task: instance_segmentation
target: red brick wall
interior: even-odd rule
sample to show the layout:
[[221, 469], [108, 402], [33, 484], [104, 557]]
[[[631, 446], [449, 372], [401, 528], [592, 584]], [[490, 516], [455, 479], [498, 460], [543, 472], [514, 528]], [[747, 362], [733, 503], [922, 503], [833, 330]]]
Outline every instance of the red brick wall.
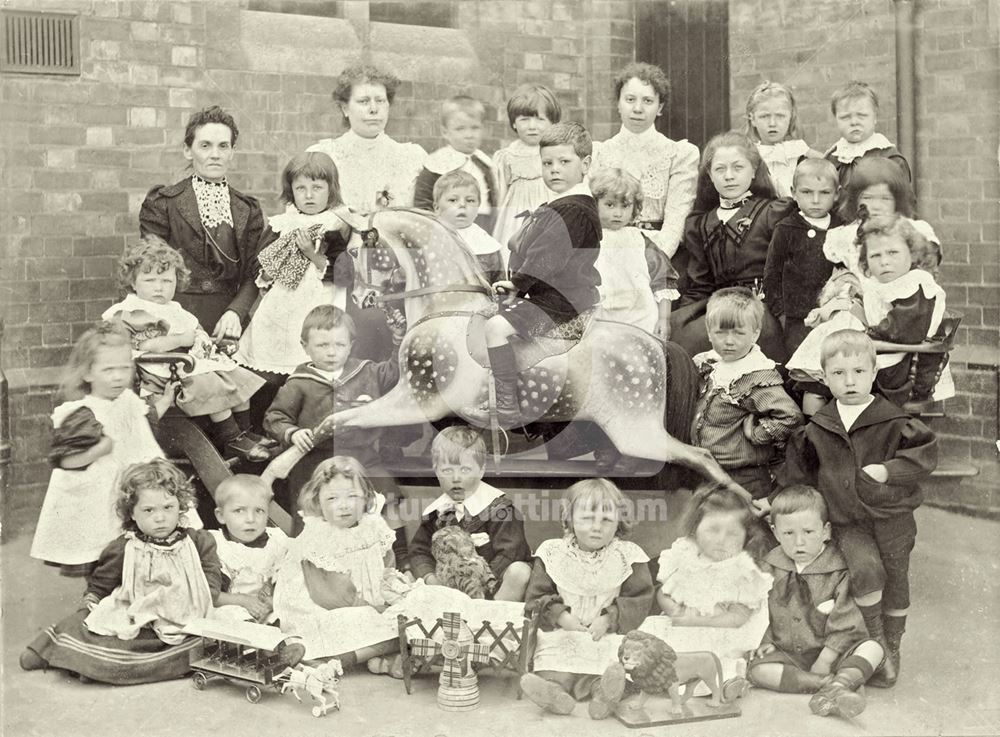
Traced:
[[37, 506], [45, 480], [51, 384], [74, 341], [114, 300], [113, 266], [127, 239], [136, 237], [138, 208], [151, 185], [176, 181], [185, 174], [181, 146], [184, 124], [192, 111], [216, 102], [233, 113], [241, 129], [232, 181], [239, 188], [261, 198], [266, 213], [278, 212], [278, 172], [291, 154], [320, 138], [338, 135], [344, 129], [330, 97], [333, 76], [349, 62], [363, 57], [396, 73], [402, 79], [387, 131], [396, 139], [417, 141], [429, 151], [439, 147], [439, 101], [460, 91], [479, 97], [487, 107], [486, 150], [490, 153], [511, 140], [505, 109], [506, 98], [521, 82], [539, 82], [554, 88], [564, 107], [564, 118], [585, 122], [598, 140], [614, 133], [611, 72], [632, 59], [633, 15], [629, 0], [473, 0], [457, 3], [457, 29], [442, 29], [367, 22], [362, 3], [351, 3], [352, 19], [342, 20], [247, 11], [247, 0], [182, 1], [178, 0], [8, 0], [3, 8], [80, 13], [82, 76], [3, 75], [0, 79], [0, 136], [4, 155], [0, 185], [0, 304], [6, 327], [0, 359], [15, 389], [11, 405], [15, 439], [11, 484], [17, 491], [6, 496], [5, 505]]
[[[1000, 57], [998, 53], [999, 10], [992, 0], [917, 0], [914, 4], [917, 113], [916, 130], [917, 150], [903, 152], [916, 167], [919, 216], [931, 223], [942, 242], [945, 258], [940, 277], [950, 307], [965, 314], [953, 360], [959, 396], [947, 403], [947, 417], [934, 423], [942, 441], [942, 462], [975, 464], [982, 469], [979, 478], [964, 483], [959, 494], [938, 501], [1000, 509], [994, 483], [1000, 473], [995, 442], [998, 436], [996, 370], [1000, 332], [1000, 173], [998, 166], [998, 103], [1000, 99]], [[821, 151], [839, 137], [827, 104], [833, 90], [852, 77], [872, 83], [880, 95], [879, 129], [896, 141], [894, 3], [890, 0], [734, 0], [730, 2], [731, 96], [734, 124], [740, 124], [748, 93], [765, 78], [793, 85], [805, 139]]]

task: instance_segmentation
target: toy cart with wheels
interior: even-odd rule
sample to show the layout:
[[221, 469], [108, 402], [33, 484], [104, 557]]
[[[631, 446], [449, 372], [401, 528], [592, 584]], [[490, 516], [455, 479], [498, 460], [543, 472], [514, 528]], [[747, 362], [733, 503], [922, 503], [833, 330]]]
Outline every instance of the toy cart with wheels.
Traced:
[[211, 680], [220, 679], [244, 687], [246, 700], [255, 704], [261, 700], [263, 688], [280, 690], [283, 682], [287, 681], [288, 659], [284, 651], [287, 644], [298, 639], [282, 632], [278, 628], [254, 623], [204, 619], [196, 619], [183, 628], [185, 632], [202, 638], [202, 647], [191, 652], [192, 686], [198, 690], [203, 690]]

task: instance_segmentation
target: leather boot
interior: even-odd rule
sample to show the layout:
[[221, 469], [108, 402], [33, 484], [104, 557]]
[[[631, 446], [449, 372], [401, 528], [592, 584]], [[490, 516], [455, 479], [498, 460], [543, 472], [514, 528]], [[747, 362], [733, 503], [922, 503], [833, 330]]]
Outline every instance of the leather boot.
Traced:
[[503, 346], [488, 348], [488, 354], [496, 392], [496, 409], [498, 425], [506, 429], [518, 426], [522, 424], [517, 394], [518, 373], [513, 349], [508, 343]]
[[879, 688], [890, 688], [894, 686], [898, 679], [900, 667], [900, 656], [901, 640], [905, 627], [905, 617], [883, 617], [884, 636], [881, 642], [885, 651], [885, 657], [882, 664], [869, 681], [869, 685]]
[[854, 668], [845, 670], [839, 671], [814, 694], [810, 700], [809, 705], [812, 712], [820, 716], [840, 716], [846, 718], [853, 718], [862, 713], [866, 705], [866, 700], [863, 690], [863, 676]]

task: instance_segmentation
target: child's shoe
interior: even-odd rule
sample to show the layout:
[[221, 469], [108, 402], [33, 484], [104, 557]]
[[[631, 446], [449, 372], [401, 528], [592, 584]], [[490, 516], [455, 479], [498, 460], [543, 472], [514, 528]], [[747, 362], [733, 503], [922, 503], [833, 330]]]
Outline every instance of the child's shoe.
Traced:
[[748, 695], [750, 690], [750, 682], [745, 678], [740, 676], [736, 676], [725, 681], [722, 685], [722, 699], [723, 703], [731, 703]]
[[885, 651], [883, 662], [868, 681], [868, 685], [877, 688], [892, 688], [898, 679], [898, 674], [899, 652], [898, 645], [894, 653], [891, 645], [883, 640], [881, 643]]
[[616, 663], [608, 667], [598, 683], [594, 687], [592, 691], [592, 698], [588, 705], [588, 713], [592, 719], [601, 720], [610, 716], [620, 702], [624, 693], [626, 685], [625, 670], [621, 664]]
[[520, 680], [520, 687], [526, 697], [541, 708], [552, 713], [563, 715], [571, 714], [576, 703], [572, 696], [562, 689], [558, 684], [544, 679], [533, 673], [525, 673]]
[[367, 665], [370, 672], [377, 675], [386, 674], [393, 678], [398, 680], [404, 677], [402, 665], [402, 658], [399, 653], [394, 656], [378, 656], [371, 658], [367, 661]]
[[48, 662], [39, 656], [36, 652], [27, 647], [21, 654], [19, 658], [19, 664], [22, 669], [26, 671], [44, 669], [48, 668]]
[[841, 716], [849, 719], [857, 716], [865, 710], [866, 702], [863, 690], [863, 683], [860, 677], [838, 672], [810, 699], [809, 705], [812, 712], [820, 716]]
[[262, 462], [271, 459], [271, 454], [269, 450], [261, 444], [253, 439], [248, 432], [242, 432], [226, 443], [226, 450], [231, 451], [247, 462]]

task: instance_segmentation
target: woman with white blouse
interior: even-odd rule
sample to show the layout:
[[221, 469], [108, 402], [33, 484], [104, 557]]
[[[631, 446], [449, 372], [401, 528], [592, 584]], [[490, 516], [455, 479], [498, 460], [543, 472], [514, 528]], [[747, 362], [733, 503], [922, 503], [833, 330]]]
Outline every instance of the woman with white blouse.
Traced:
[[345, 68], [337, 78], [333, 96], [350, 128], [339, 137], [324, 139], [309, 147], [307, 151], [318, 151], [328, 154], [336, 164], [344, 203], [356, 211], [367, 212], [384, 207], [412, 206], [415, 180], [420, 172], [427, 154], [419, 144], [397, 142], [384, 132], [399, 81], [394, 75], [369, 65], [357, 65]]
[[665, 74], [658, 66], [644, 63], [632, 63], [625, 67], [614, 80], [614, 92], [622, 122], [621, 130], [611, 138], [594, 146], [592, 173], [604, 168], [622, 169], [640, 181], [643, 195], [643, 206], [635, 224], [648, 231], [647, 235], [670, 257], [676, 253], [683, 235], [685, 219], [691, 208], [695, 194], [699, 153], [697, 147], [686, 140], [674, 141], [656, 130], [655, 121], [669, 103], [670, 86]]

